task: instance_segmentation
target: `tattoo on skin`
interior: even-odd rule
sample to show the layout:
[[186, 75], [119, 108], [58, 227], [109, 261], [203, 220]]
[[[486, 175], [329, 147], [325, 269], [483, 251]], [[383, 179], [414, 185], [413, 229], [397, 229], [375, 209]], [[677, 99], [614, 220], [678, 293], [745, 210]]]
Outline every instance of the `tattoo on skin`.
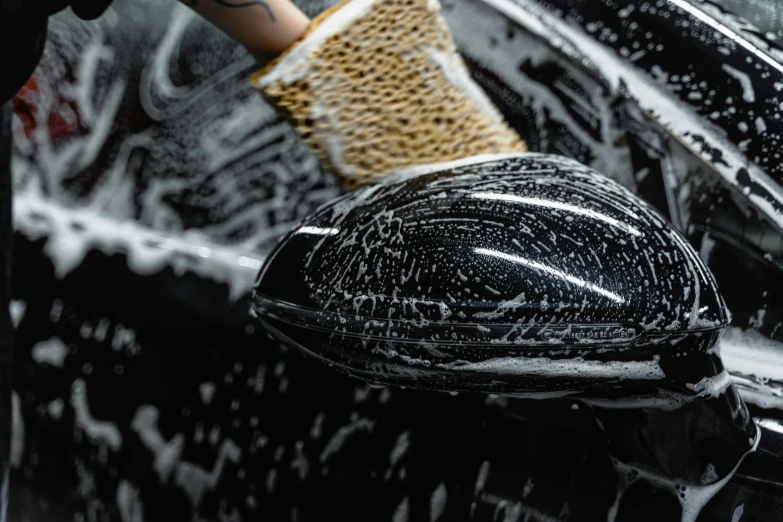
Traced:
[[[260, 0], [252, 0], [239, 3], [233, 3], [228, 0], [211, 0], [224, 7], [231, 8], [244, 8], [254, 6], [260, 6], [266, 10], [272, 22], [276, 21], [275, 17], [273, 12], [267, 3]], [[186, 5], [193, 8], [198, 7], [202, 0], [182, 0]]]

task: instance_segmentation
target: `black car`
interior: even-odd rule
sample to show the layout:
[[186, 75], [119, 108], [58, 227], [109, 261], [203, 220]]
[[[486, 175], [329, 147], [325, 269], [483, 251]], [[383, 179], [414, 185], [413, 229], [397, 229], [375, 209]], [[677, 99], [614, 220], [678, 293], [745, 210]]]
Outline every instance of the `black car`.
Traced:
[[[651, 407], [599, 410], [603, 403], [565, 396], [542, 401], [512, 396], [516, 379], [490, 390], [438, 377], [424, 390], [383, 386], [385, 379], [347, 377], [272, 340], [262, 324], [250, 316], [252, 283], [278, 239], [340, 195], [337, 186], [297, 137], [244, 81], [253, 66], [234, 46], [184, 10], [159, 3], [118, 2], [95, 26], [57, 17], [41, 69], [16, 100], [15, 148], [17, 251], [14, 314], [19, 320], [11, 520], [305, 520], [328, 517], [369, 520], [776, 520], [783, 515], [783, 437], [781, 295], [783, 240], [781, 229], [780, 115], [783, 105], [783, 11], [763, 2], [451, 0], [441, 7], [471, 73], [531, 148], [573, 177], [587, 164], [644, 200], [691, 244], [681, 252], [695, 251], [709, 270], [700, 276], [718, 316], [710, 317], [720, 349], [699, 362], [731, 374], [719, 393], [663, 416]], [[653, 479], [617, 459], [618, 450], [648, 457]], [[705, 454], [714, 460], [715, 475], [701, 480]], [[618, 380], [610, 397], [627, 399]], [[551, 329], [544, 336], [575, 335]], [[312, 15], [326, 6], [305, 5]]]

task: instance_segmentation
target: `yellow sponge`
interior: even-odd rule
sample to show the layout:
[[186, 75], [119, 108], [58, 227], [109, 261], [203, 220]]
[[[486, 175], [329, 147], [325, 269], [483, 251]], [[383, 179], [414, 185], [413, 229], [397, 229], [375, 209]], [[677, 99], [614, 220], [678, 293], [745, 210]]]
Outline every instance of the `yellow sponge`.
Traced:
[[349, 0], [336, 5], [315, 19], [303, 37], [282, 55], [252, 75], [251, 81], [289, 120], [326, 166], [341, 179], [346, 189], [354, 188], [404, 167], [452, 160], [485, 153], [523, 152], [527, 150], [523, 141], [507, 126], [499, 112], [470, 76], [455, 48], [447, 27], [439, 14], [440, 6], [436, 0]]

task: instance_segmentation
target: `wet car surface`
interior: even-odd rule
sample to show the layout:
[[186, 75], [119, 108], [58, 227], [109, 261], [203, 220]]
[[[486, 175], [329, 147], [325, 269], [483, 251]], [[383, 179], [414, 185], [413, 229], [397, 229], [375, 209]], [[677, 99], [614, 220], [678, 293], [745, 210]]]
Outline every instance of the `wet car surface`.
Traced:
[[[276, 343], [248, 316], [250, 287], [263, 259], [283, 232], [340, 192], [304, 146], [246, 84], [251, 65], [233, 46], [178, 7], [172, 11], [161, 2], [144, 11], [122, 2], [96, 26], [62, 17], [54, 26], [44, 65], [16, 102], [17, 256], [14, 312], [19, 322], [15, 404], [23, 421], [17, 423], [12, 520], [243, 520], [247, 519], [304, 520], [330, 515], [367, 520], [604, 520], [616, 494], [616, 477], [602, 437], [567, 404], [532, 403], [492, 396], [379, 389], [339, 374]], [[538, 3], [494, 4], [465, 0], [444, 3], [444, 14], [475, 77], [533, 149], [577, 158], [639, 193], [686, 235], [714, 274], [734, 317], [722, 356], [742, 360], [748, 346], [778, 349], [780, 240], [775, 208], [777, 108], [774, 46], [765, 50], [767, 71], [747, 65], [742, 46], [725, 47], [740, 63], [690, 59], [706, 77], [689, 79], [665, 53], [708, 53], [694, 44], [707, 30], [683, 2], [620, 13], [616, 6], [587, 13], [553, 2], [544, 7], [565, 9], [569, 23], [560, 28]], [[733, 480], [701, 511], [704, 520], [774, 520], [781, 514], [774, 477], [760, 473], [770, 460], [748, 457]], [[679, 520], [680, 501], [641, 482], [627, 492], [618, 520]], [[775, 370], [759, 379], [752, 368], [735, 376], [753, 413], [774, 426]], [[669, 111], [709, 120], [725, 132], [697, 134]], [[615, 51], [615, 63], [593, 56], [587, 67], [573, 44], [576, 34], [582, 49]], [[665, 97], [640, 97], [642, 73], [656, 76]], [[645, 23], [656, 30], [643, 49], [632, 47]], [[667, 38], [669, 26], [678, 28], [689, 48]], [[729, 28], [735, 18], [699, 6]], [[751, 92], [742, 77], [761, 78]], [[706, 47], [726, 58], [717, 41]], [[629, 62], [619, 72], [604, 65]], [[660, 58], [631, 57], [643, 50]], [[46, 78], [67, 79], [61, 86]]]

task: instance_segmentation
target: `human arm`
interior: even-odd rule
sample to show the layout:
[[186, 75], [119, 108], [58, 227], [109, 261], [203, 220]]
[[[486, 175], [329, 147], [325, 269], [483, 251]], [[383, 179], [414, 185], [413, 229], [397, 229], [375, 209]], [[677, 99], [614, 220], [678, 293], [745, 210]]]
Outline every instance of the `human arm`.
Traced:
[[286, 0], [180, 0], [244, 47], [261, 64], [284, 51], [304, 33], [310, 22], [309, 18], [291, 2]]

